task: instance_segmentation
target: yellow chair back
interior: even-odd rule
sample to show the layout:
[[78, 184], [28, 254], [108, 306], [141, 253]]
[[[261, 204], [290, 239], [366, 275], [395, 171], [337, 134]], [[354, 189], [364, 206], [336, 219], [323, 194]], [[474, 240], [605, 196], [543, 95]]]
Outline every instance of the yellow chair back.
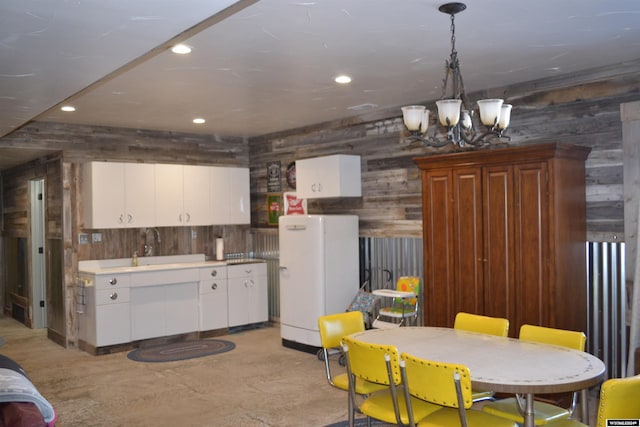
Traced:
[[566, 347], [584, 352], [586, 340], [586, 336], [583, 332], [538, 326], [525, 324], [521, 326], [519, 334], [519, 339], [527, 341], [542, 343]]
[[454, 379], [454, 373], [458, 373], [460, 379], [461, 393], [464, 409], [468, 409], [473, 405], [470, 374], [469, 370], [465, 365], [439, 362], [423, 359], [407, 353], [402, 353], [401, 358], [404, 362], [407, 381], [406, 385], [410, 394], [428, 402], [452, 408], [459, 408], [458, 396]]
[[509, 320], [505, 318], [500, 318], [474, 314], [463, 312], [458, 312], [455, 318], [454, 325], [454, 329], [462, 330], [504, 337], [508, 336], [509, 326]]
[[612, 379], [607, 380], [602, 384], [597, 419], [597, 427], [607, 427], [606, 419], [640, 419], [640, 374], [632, 377]]
[[390, 356], [391, 375], [395, 385], [401, 384], [401, 378], [399, 366], [399, 353], [396, 347], [389, 345], [366, 343], [349, 336], [345, 336], [342, 341], [343, 345], [347, 348], [347, 361], [351, 372], [354, 376], [376, 384], [390, 385], [389, 375], [385, 360], [385, 354]]
[[344, 312], [322, 316], [318, 318], [318, 323], [322, 347], [325, 348], [335, 348], [340, 346], [342, 338], [347, 335], [365, 330], [363, 313], [359, 311], [353, 311], [349, 312]]

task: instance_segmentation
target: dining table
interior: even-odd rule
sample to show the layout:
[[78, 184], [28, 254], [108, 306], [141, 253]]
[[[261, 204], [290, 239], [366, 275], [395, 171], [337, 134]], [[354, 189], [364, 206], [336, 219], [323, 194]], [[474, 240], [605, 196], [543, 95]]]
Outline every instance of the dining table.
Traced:
[[534, 395], [539, 394], [549, 394], [580, 391], [581, 395], [580, 403], [582, 420], [588, 420], [587, 395], [588, 388], [598, 385], [603, 381], [606, 369], [602, 361], [589, 353], [564, 347], [443, 327], [424, 327], [419, 326], [382, 329], [370, 329], [350, 335], [363, 342], [395, 346], [400, 353], [408, 353], [424, 359], [466, 365], [469, 369], [473, 388], [503, 393], [521, 394], [525, 396], [525, 405], [522, 409], [525, 427], [534, 427]]

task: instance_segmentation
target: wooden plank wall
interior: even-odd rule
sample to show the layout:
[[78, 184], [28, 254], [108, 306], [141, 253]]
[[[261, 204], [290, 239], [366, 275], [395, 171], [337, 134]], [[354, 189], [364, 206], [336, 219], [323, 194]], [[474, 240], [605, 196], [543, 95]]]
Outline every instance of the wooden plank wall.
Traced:
[[[593, 148], [586, 165], [588, 239], [594, 241], [619, 241], [623, 239], [624, 223], [623, 219], [624, 203], [622, 177], [623, 164], [620, 104], [640, 99], [640, 60], [549, 79], [535, 81], [469, 94], [475, 100], [490, 97], [500, 97], [513, 104], [510, 134], [513, 144], [530, 144], [554, 141], [587, 146]], [[266, 163], [281, 161], [283, 190], [288, 191], [284, 176], [286, 165], [297, 159], [334, 154], [356, 154], [362, 156], [363, 198], [310, 200], [308, 204], [310, 213], [351, 213], [360, 215], [360, 235], [382, 237], [421, 237], [421, 193], [418, 170], [412, 161], [413, 157], [428, 155], [438, 150], [404, 142], [400, 108], [394, 108], [342, 120], [251, 139], [250, 144], [254, 227], [268, 227], [266, 201], [267, 194]], [[434, 100], [424, 103], [432, 112], [436, 110]]]
[[[48, 266], [49, 271], [60, 271], [63, 289], [47, 289], [48, 325], [48, 336], [62, 345], [74, 346], [76, 333], [74, 290], [77, 274], [78, 261], [92, 259], [128, 258], [137, 250], [141, 251], [143, 238], [141, 229], [85, 230], [81, 220], [83, 207], [79, 189], [82, 163], [90, 160], [109, 161], [129, 161], [153, 163], [176, 163], [248, 167], [248, 142], [240, 138], [224, 138], [213, 136], [101, 127], [80, 126], [39, 122], [30, 124], [0, 140], [0, 145], [28, 149], [49, 150], [50, 156], [2, 172], [2, 215], [3, 223], [2, 236], [29, 237], [29, 179], [45, 178], [47, 197], [46, 228], [47, 240], [62, 241], [62, 267]], [[202, 253], [215, 256], [215, 237], [222, 236], [225, 240], [225, 252], [247, 252], [250, 247], [250, 226], [212, 226], [208, 227], [159, 227], [161, 242], [155, 254], [170, 255]], [[102, 233], [102, 242], [78, 245], [79, 233]], [[0, 270], [0, 289], [4, 290], [7, 286], [2, 282], [4, 266]], [[0, 307], [6, 308], [6, 302], [0, 297]], [[57, 281], [50, 278], [48, 286]]]

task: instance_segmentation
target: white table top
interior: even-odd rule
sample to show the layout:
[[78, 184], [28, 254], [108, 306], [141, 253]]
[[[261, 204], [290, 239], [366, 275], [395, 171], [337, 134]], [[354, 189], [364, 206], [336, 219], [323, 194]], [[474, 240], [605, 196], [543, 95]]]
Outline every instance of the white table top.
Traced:
[[361, 341], [396, 346], [401, 353], [406, 352], [425, 359], [463, 364], [469, 368], [474, 388], [492, 390], [497, 392], [539, 394], [575, 391], [599, 384], [604, 379], [605, 367], [603, 362], [594, 356], [587, 353], [562, 347], [523, 341], [513, 339], [446, 328], [424, 327], [401, 327], [390, 329], [373, 329], [351, 335]]

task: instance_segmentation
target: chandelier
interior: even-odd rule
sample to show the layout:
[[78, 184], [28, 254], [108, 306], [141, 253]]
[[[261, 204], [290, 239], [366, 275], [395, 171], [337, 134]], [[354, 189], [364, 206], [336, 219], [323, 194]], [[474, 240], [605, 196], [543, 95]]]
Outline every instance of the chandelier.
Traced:
[[[511, 108], [511, 104], [504, 104], [504, 99], [485, 99], [477, 101], [479, 111], [480, 121], [486, 129], [480, 132], [474, 124], [475, 113], [471, 108], [466, 95], [455, 44], [455, 15], [465, 10], [467, 6], [463, 3], [448, 3], [440, 6], [439, 11], [450, 15], [451, 23], [451, 51], [449, 59], [445, 63], [445, 74], [441, 99], [436, 101], [439, 124], [447, 129], [447, 138], [443, 140], [437, 137], [438, 128], [434, 126], [432, 134], [428, 136], [429, 115], [430, 111], [424, 106], [418, 105], [402, 106], [404, 124], [411, 134], [407, 140], [419, 140], [425, 145], [436, 147], [442, 147], [451, 143], [458, 147], [463, 147], [467, 144], [478, 146], [486, 144], [497, 139], [505, 138], [511, 140], [502, 134], [509, 125]], [[450, 97], [446, 96], [450, 85]]]

